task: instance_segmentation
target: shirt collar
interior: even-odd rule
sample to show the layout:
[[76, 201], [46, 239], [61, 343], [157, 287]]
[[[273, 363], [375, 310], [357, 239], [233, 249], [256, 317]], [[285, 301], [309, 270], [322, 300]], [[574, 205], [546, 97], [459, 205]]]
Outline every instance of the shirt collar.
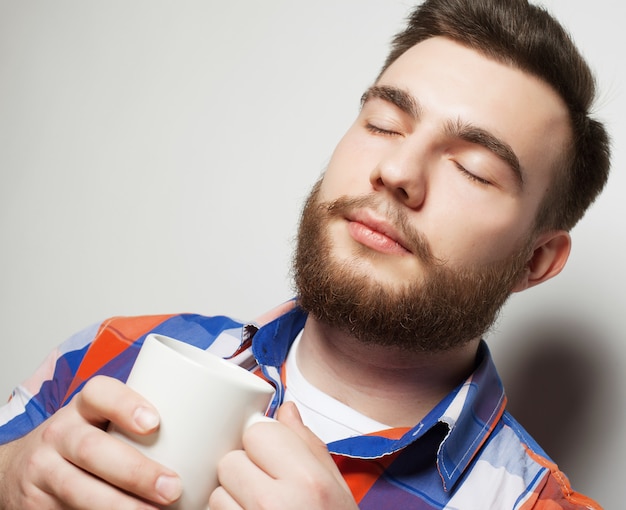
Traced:
[[[393, 434], [360, 436], [339, 441], [328, 445], [330, 453], [364, 459], [379, 458], [390, 455], [421, 439], [425, 434], [444, 423], [447, 428], [447, 434], [442, 434], [437, 453], [437, 465], [445, 490], [450, 491], [496, 426], [505, 409], [506, 401], [503, 386], [486, 343], [481, 341], [477, 356], [476, 369], [466, 381], [447, 395], [430, 413], [414, 427], [398, 436]], [[259, 320], [253, 327], [258, 329], [254, 335], [252, 350], [264, 373], [278, 388], [272, 407], [273, 411], [281, 404], [284, 389], [280, 380], [280, 369], [286, 358], [288, 350], [306, 321], [306, 313], [292, 300], [282, 305]]]
[[503, 386], [486, 343], [482, 340], [478, 350], [476, 370], [455, 392], [455, 396], [448, 407], [438, 420], [448, 425], [450, 431], [442, 442], [438, 454], [438, 467], [446, 490], [450, 490], [468, 466], [495, 428], [505, 410], [506, 400]]

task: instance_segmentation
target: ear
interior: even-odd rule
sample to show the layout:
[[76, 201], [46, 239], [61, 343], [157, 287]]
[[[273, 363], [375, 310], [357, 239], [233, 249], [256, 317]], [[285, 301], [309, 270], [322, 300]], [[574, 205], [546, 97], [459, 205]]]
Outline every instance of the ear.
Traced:
[[560, 230], [543, 233], [536, 239], [532, 255], [527, 264], [526, 272], [518, 283], [513, 289], [513, 292], [519, 292], [539, 284], [550, 279], [560, 273], [564, 267], [568, 259], [571, 247], [571, 238], [568, 232]]

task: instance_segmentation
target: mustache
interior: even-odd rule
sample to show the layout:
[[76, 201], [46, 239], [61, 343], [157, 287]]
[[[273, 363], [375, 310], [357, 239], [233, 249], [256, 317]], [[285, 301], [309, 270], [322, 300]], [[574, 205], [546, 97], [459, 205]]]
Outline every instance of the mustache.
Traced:
[[434, 256], [427, 239], [421, 232], [410, 223], [408, 216], [404, 210], [396, 204], [391, 202], [385, 202], [374, 195], [364, 195], [355, 197], [342, 196], [332, 201], [318, 204], [327, 211], [329, 217], [345, 217], [355, 210], [366, 208], [373, 210], [380, 216], [385, 218], [402, 237], [403, 245], [425, 265], [434, 266], [444, 265], [444, 261]]

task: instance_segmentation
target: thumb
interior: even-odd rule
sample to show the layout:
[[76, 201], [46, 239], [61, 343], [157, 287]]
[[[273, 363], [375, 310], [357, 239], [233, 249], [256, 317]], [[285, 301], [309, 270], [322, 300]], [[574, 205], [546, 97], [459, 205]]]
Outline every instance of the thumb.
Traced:
[[350, 493], [348, 486], [328, 451], [326, 444], [309, 429], [303, 422], [300, 414], [296, 406], [293, 402], [285, 402], [279, 409], [276, 415], [276, 419], [295, 433], [307, 445], [309, 449], [317, 459], [321, 463], [330, 471], [341, 485]]
[[305, 426], [303, 422], [297, 406], [292, 402], [286, 402], [281, 406], [277, 412], [276, 417], [277, 420], [289, 428], [308, 444], [316, 447], [320, 444], [324, 446], [324, 450], [326, 450], [326, 446], [324, 444], [309, 428]]

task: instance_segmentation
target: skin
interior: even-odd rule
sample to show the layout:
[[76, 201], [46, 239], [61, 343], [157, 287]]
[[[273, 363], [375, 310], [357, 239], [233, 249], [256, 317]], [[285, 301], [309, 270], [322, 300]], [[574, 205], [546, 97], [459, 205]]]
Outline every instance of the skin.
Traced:
[[[535, 215], [570, 136], [567, 109], [557, 94], [543, 82], [518, 70], [502, 65], [445, 38], [432, 38], [413, 47], [392, 64], [366, 96], [360, 114], [336, 148], [323, 179], [320, 200], [329, 202], [339, 197], [374, 194], [383, 202], [401, 203], [413, 226], [427, 239], [433, 255], [444, 264], [459, 268], [497, 261], [514, 254], [532, 235], [533, 250], [525, 274], [513, 290], [520, 291], [538, 284], [558, 274], [566, 262], [570, 248], [570, 236], [564, 231], [531, 233]], [[358, 340], [330, 328], [309, 317], [298, 354], [298, 363], [306, 379], [323, 391], [368, 416], [393, 426], [412, 426], [472, 370], [479, 338], [453, 351], [435, 354], [413, 354], [361, 344]], [[363, 274], [391, 286], [401, 285], [407, 274], [419, 275], [423, 268], [418, 258], [404, 248], [401, 232], [394, 231], [384, 217], [384, 205], [378, 210], [365, 209], [331, 224], [333, 256], [363, 270]], [[475, 142], [475, 131], [490, 139], [489, 145]], [[403, 405], [408, 399], [418, 405]]]
[[[566, 108], [556, 93], [542, 82], [517, 70], [492, 61], [454, 42], [441, 38], [433, 38], [411, 48], [386, 70], [376, 85], [402, 91], [422, 109], [419, 113], [408, 114], [388, 100], [370, 94], [355, 122], [338, 144], [325, 174], [321, 190], [321, 200], [331, 200], [342, 195], [380, 194], [384, 199], [399, 201], [409, 211], [413, 225], [426, 237], [435, 256], [457, 267], [502, 259], [516, 250], [530, 230], [541, 200], [551, 181], [554, 169], [570, 136]], [[469, 124], [488, 132], [510, 147], [521, 165], [522, 184], [509, 164], [488, 149], [446, 133], [447, 124]], [[411, 255], [382, 257], [373, 255], [385, 250], [370, 245], [373, 253], [360, 261], [364, 268], [392, 284], [408, 272], [419, 272], [419, 265]], [[333, 231], [336, 241], [336, 256], [345, 258], [353, 255], [355, 242], [367, 245], [368, 229], [338, 221]], [[363, 211], [385, 223], [377, 211]], [[563, 232], [552, 232], [547, 235], [568, 236]]]
[[[96, 509], [156, 509], [121, 491], [125, 491], [158, 503], [169, 503], [180, 496], [180, 485], [175, 473], [151, 461], [132, 448], [108, 435], [103, 429], [109, 420], [126, 430], [144, 434], [154, 431], [158, 425], [158, 413], [148, 402], [119, 381], [104, 377], [96, 377], [88, 382], [72, 402], [26, 436], [0, 448], [0, 509], [32, 509], [89, 508]], [[98, 479], [88, 473], [92, 473], [103, 479]]]
[[[557, 95], [542, 82], [444, 39], [435, 38], [411, 48], [386, 70], [376, 85], [387, 88], [370, 92], [356, 121], [337, 146], [323, 180], [322, 195], [326, 201], [344, 195], [377, 194], [382, 202], [395, 201], [407, 210], [412, 223], [423, 233], [436, 257], [454, 267], [498, 260], [515, 252], [528, 237], [536, 213], [569, 134], [566, 110]], [[99, 377], [91, 380], [70, 404], [23, 438], [0, 448], [0, 509], [153, 509], [144, 500], [167, 504], [180, 496], [175, 475], [102, 431], [108, 421], [135, 433], [151, 433], [158, 425], [158, 416], [150, 403], [116, 380]], [[367, 346], [309, 317], [298, 353], [298, 364], [308, 381], [366, 415], [392, 425], [412, 425], [472, 369], [478, 338], [450, 353], [400, 355], [394, 350]], [[219, 463], [220, 486], [210, 500], [211, 510], [264, 509], [357, 509], [356, 505], [323, 443], [303, 425], [293, 404], [281, 407], [276, 424], [260, 423], [246, 430], [243, 450], [230, 453]], [[421, 263], [402, 246], [401, 236], [387, 229], [383, 212], [364, 209], [355, 218], [342, 218], [331, 225], [334, 258], [351, 258], [358, 254], [363, 273], [389, 286], [400, 285], [404, 274], [420, 275]], [[558, 274], [567, 259], [571, 240], [565, 231], [533, 233], [533, 253], [516, 292], [538, 284]], [[478, 127], [498, 140], [498, 154], [458, 133], [457, 125]], [[389, 90], [410, 102], [389, 101]], [[519, 162], [519, 174], [512, 168], [510, 154]], [[420, 404], [407, 410], [406, 399]], [[406, 109], [410, 103], [418, 103], [420, 108]], [[511, 152], [504, 161], [502, 148]]]

